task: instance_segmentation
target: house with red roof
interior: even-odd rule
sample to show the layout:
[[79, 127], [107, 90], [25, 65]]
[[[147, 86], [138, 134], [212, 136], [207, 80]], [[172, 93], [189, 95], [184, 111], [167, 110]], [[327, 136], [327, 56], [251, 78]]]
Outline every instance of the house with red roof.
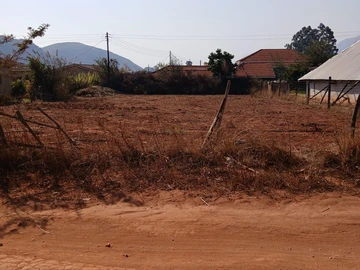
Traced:
[[259, 79], [264, 80], [272, 81], [277, 79], [276, 72], [276, 67], [282, 64], [286, 66], [300, 62], [304, 60], [304, 56], [298, 52], [294, 50], [286, 49], [261, 49], [235, 62], [238, 66], [236, 74], [237, 77], [250, 77]]
[[174, 66], [167, 66], [163, 68], [153, 72], [152, 75], [156, 77], [163, 76], [161, 75], [165, 73], [163, 72], [180, 72], [186, 75], [204, 76], [209, 77], [213, 77], [212, 72], [208, 70], [208, 66], [206, 65], [201, 66], [199, 65], [176, 65]]
[[[261, 49], [235, 62], [238, 66], [235, 76], [241, 78], [250, 77], [262, 80], [273, 81], [277, 79], [276, 72], [276, 68], [280, 63], [286, 66], [300, 62], [304, 60], [304, 56], [298, 52], [294, 50], [286, 49]], [[188, 65], [182, 66], [176, 66], [176, 70], [177, 70], [186, 74], [201, 75], [210, 77], [212, 76], [212, 72], [208, 70], [208, 66], [206, 65], [202, 66]], [[161, 72], [168, 71], [172, 68], [168, 66], [164, 68], [154, 72], [153, 73], [154, 76], [160, 76]]]

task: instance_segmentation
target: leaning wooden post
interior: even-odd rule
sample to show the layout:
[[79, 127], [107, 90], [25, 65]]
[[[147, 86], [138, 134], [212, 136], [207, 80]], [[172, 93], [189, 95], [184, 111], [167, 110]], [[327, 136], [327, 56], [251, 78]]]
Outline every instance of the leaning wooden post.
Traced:
[[41, 147], [42, 145], [43, 147], [43, 144], [39, 138], [34, 132], [31, 128], [27, 123], [26, 121], [20, 112], [21, 111], [17, 111], [16, 114], [18, 118], [19, 121], [25, 126], [35, 139]]
[[209, 130], [201, 148], [202, 149], [204, 149], [207, 145], [215, 128], [219, 129], [221, 124], [222, 118], [225, 108], [227, 99], [231, 85], [231, 81], [229, 80], [228, 80], [226, 89], [223, 100], [221, 104], [220, 108]]
[[354, 110], [351, 123], [351, 138], [354, 138], [355, 136], [355, 130], [357, 118], [358, 113], [360, 105], [360, 95], [358, 95], [357, 101]]
[[328, 92], [328, 108], [332, 107], [331, 106], [331, 83], [332, 79], [330, 75], [329, 79]]

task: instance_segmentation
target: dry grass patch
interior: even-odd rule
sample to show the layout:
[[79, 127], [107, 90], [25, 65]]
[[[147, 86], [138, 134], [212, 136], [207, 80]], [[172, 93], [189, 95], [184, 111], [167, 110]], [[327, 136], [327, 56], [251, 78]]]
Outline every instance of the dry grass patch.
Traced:
[[[231, 97], [224, 123], [231, 122], [231, 125], [224, 125], [206, 150], [199, 150], [212, 118], [208, 116], [210, 108], [216, 107], [208, 101], [218, 104], [219, 97], [165, 97], [147, 96], [140, 99], [121, 96], [91, 100], [80, 99], [70, 103], [43, 104], [53, 117], [59, 120], [73, 139], [77, 141], [77, 146], [72, 146], [58, 134], [51, 135], [42, 129], [35, 130], [47, 146], [43, 148], [31, 148], [18, 145], [0, 146], [0, 184], [4, 195], [21, 204], [36, 200], [40, 203], [54, 203], [54, 193], [59, 206], [76, 203], [81, 206], [82, 198], [95, 197], [109, 204], [125, 198], [130, 194], [153, 190], [182, 190], [189, 194], [213, 194], [218, 197], [239, 193], [270, 195], [279, 191], [288, 195], [328, 191], [342, 191], [346, 181], [346, 188], [356, 190], [354, 179], [358, 179], [359, 145], [333, 132], [339, 128], [333, 118], [346, 119], [336, 111], [326, 112], [321, 108], [305, 107], [286, 100], [244, 97]], [[25, 144], [35, 144], [27, 133], [18, 133], [19, 127], [4, 123], [9, 141]], [[316, 123], [322, 131], [310, 131], [310, 123]], [[28, 118], [36, 113], [30, 104], [26, 112]], [[249, 109], [247, 104], [251, 101], [254, 105]]]

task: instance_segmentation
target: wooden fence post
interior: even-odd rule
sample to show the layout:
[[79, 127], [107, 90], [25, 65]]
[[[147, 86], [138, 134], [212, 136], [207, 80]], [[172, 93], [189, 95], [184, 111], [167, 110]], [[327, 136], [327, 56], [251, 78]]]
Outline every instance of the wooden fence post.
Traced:
[[355, 136], [355, 130], [357, 118], [358, 113], [360, 105], [360, 95], [358, 95], [357, 101], [354, 110], [351, 123], [351, 138], [354, 138]]
[[330, 75], [329, 79], [328, 92], [328, 108], [332, 107], [331, 106], [331, 83], [332, 79]]
[[229, 80], [228, 79], [227, 86], [225, 92], [224, 97], [219, 110], [209, 130], [201, 148], [202, 149], [204, 149], [207, 145], [214, 130], [215, 129], [219, 129], [221, 124], [222, 118], [225, 108], [227, 99], [230, 89], [231, 85], [231, 81]]
[[310, 87], [311, 81], [308, 81], [306, 95], [306, 103], [308, 106], [310, 99]]

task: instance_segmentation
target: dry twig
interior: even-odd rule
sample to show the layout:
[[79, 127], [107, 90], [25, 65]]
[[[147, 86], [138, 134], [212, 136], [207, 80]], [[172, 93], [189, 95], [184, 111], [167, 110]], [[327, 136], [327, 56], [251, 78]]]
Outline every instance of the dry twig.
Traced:
[[207, 203], [201, 196], [200, 198], [202, 201], [203, 202], [208, 206], [210, 206], [209, 203]]
[[49, 235], [53, 234], [43, 229], [38, 225], [35, 225], [45, 234], [51, 234]]

